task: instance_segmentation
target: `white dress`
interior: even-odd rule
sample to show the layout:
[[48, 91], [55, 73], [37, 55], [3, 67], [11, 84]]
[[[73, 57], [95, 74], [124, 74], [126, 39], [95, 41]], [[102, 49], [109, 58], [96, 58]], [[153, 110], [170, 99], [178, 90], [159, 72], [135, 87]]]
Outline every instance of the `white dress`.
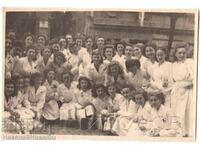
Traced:
[[64, 84], [65, 83], [63, 83], [59, 85], [57, 89], [58, 97], [59, 100], [63, 103], [60, 109], [60, 120], [67, 120], [71, 119], [75, 120], [75, 102], [74, 97], [75, 99], [73, 86], [72, 84], [73, 84], [72, 82], [70, 87], [71, 88], [67, 88]]
[[51, 84], [46, 80], [43, 85], [44, 86], [45, 86], [47, 90], [46, 95], [45, 102], [42, 113], [43, 117], [48, 120], [55, 120], [59, 118], [59, 107], [57, 103], [58, 99], [57, 86], [58, 88], [59, 83], [55, 80], [53, 80]]
[[171, 93], [171, 105], [173, 112], [174, 110], [175, 115], [179, 117], [181, 124], [183, 132], [183, 134], [187, 134], [190, 136], [194, 135], [194, 129], [195, 129], [194, 125], [195, 117], [194, 119], [195, 110], [194, 103], [195, 105], [195, 100], [193, 96], [193, 89], [192, 87], [188, 88], [185, 88], [189, 85], [191, 85], [193, 84], [194, 72], [194, 67], [193, 60], [189, 59], [187, 59], [183, 62], [174, 62], [172, 65], [172, 80], [174, 81]]
[[156, 61], [154, 62], [150, 61], [152, 60], [147, 59], [143, 65], [143, 70], [144, 68], [143, 72], [144, 76], [148, 78], [151, 78], [153, 73], [154, 68], [153, 67], [157, 62]]
[[40, 118], [41, 116], [42, 110], [44, 106], [45, 102], [46, 92], [46, 87], [42, 86], [38, 86], [40, 87], [36, 90], [38, 91], [35, 91], [35, 87], [31, 86], [30, 86], [27, 91], [28, 97], [29, 103], [30, 101], [31, 109], [32, 109], [37, 112], [38, 117]]
[[[153, 66], [153, 70], [151, 80], [151, 85], [156, 88], [157, 88], [163, 92], [165, 96], [165, 105], [169, 107], [171, 107], [170, 94], [171, 96], [171, 83], [172, 85], [171, 76], [171, 70], [172, 64], [170, 62], [164, 61], [166, 62], [163, 62], [160, 66], [159, 63], [155, 63]], [[166, 82], [168, 83], [168, 86], [167, 87], [163, 87], [163, 83]]]
[[130, 126], [131, 122], [132, 124], [132, 120], [136, 115], [137, 111], [135, 102], [132, 101], [134, 100], [127, 101], [129, 100], [125, 100], [121, 105], [120, 110], [116, 113], [119, 114], [119, 117], [117, 117], [115, 122], [112, 128], [112, 132], [113, 131], [119, 135], [122, 136], [122, 135], [126, 135]]

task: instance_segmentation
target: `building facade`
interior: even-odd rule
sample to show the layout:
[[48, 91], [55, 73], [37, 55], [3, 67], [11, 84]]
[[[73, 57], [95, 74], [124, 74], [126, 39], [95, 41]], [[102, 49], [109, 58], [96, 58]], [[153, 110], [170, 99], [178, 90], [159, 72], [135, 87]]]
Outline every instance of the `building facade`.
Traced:
[[166, 13], [144, 12], [131, 12], [123, 11], [119, 12], [113, 11], [101, 11], [85, 12], [62, 11], [58, 12], [7, 12], [6, 17], [6, 30], [13, 29], [19, 38], [26, 32], [31, 32], [35, 35], [41, 34], [45, 35], [47, 39], [51, 39], [56, 37], [60, 35], [65, 35], [70, 32], [74, 37], [76, 33], [82, 33], [86, 35], [89, 35], [95, 38], [101, 36], [107, 39], [118, 41], [121, 39], [129, 40], [132, 43], [142, 42], [145, 43], [151, 41], [163, 46], [168, 46], [171, 39], [171, 45], [173, 46], [175, 43], [183, 41], [194, 45], [194, 14], [186, 13]]

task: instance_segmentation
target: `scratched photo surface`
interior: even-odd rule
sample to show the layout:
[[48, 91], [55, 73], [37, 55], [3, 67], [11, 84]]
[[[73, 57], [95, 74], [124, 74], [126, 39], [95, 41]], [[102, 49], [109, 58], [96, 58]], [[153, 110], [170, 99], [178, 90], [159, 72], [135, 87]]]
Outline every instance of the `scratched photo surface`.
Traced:
[[76, 138], [99, 139], [154, 140], [194, 141], [196, 137], [196, 93], [197, 59], [197, 41], [198, 11], [192, 10], [151, 10], [146, 9], [136, 10], [97, 10], [42, 9], [12, 8], [4, 8], [4, 35], [3, 40], [4, 50], [4, 70], [3, 74], [4, 80], [2, 100], [2, 131], [3, 139], [72, 139]]

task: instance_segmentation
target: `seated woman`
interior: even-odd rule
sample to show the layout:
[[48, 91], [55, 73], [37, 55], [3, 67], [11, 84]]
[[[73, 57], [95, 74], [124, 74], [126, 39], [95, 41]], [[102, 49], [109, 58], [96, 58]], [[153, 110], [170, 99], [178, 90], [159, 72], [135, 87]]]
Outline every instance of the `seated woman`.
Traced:
[[95, 98], [92, 103], [93, 103], [94, 106], [96, 111], [95, 116], [95, 125], [97, 129], [102, 130], [103, 130], [105, 119], [109, 114], [109, 108], [110, 108], [108, 99], [108, 95], [106, 93], [106, 89], [104, 85], [102, 84], [96, 84], [92, 92], [94, 98]]
[[115, 83], [119, 89], [125, 85], [126, 83], [125, 79], [125, 75], [122, 67], [118, 62], [114, 61], [112, 61], [107, 67], [107, 71], [105, 77], [105, 84], [104, 82], [105, 86], [106, 86], [112, 83]]
[[135, 59], [130, 59], [132, 60], [128, 60], [125, 62], [127, 71], [126, 78], [126, 80], [127, 84], [136, 89], [138, 89], [142, 87], [144, 78], [143, 79], [143, 75], [140, 69], [140, 64], [139, 60]]
[[46, 94], [46, 89], [43, 85], [42, 87], [42, 77], [40, 73], [38, 72], [31, 74], [30, 81], [30, 86], [28, 90], [27, 89], [28, 99], [29, 101], [31, 106], [31, 110], [35, 113], [34, 123], [34, 127], [37, 128], [38, 126], [38, 128], [42, 127], [42, 125], [40, 121], [42, 113], [42, 110], [44, 106]]
[[17, 96], [18, 102], [17, 100], [15, 104], [13, 102], [13, 107], [15, 110], [20, 116], [20, 121], [23, 127], [23, 132], [28, 133], [33, 129], [33, 125], [32, 127], [33, 121], [33, 117], [36, 115], [31, 110], [31, 106], [29, 101], [28, 100], [28, 95], [25, 90], [24, 87], [24, 77], [21, 75], [15, 75], [14, 74], [13, 79], [15, 82], [16, 87], [17, 91]]
[[126, 135], [127, 132], [129, 128], [131, 123], [132, 123], [132, 119], [136, 116], [137, 111], [135, 102], [132, 99], [131, 92], [131, 88], [128, 86], [124, 86], [126, 87], [122, 88], [121, 93], [124, 95], [125, 99], [121, 105], [119, 111], [116, 112], [117, 117], [118, 116], [113, 126], [112, 131], [118, 135]]
[[5, 85], [5, 92], [4, 111], [3, 119], [4, 125], [3, 123], [4, 127], [3, 128], [5, 132], [16, 131], [19, 133], [28, 134], [32, 129], [32, 119], [34, 116], [34, 114], [30, 109], [27, 104], [27, 99], [23, 99], [25, 98], [20, 94], [20, 90], [17, 91], [16, 84], [11, 80], [6, 80]]
[[48, 127], [48, 128], [45, 129], [51, 128], [51, 124], [55, 122], [59, 117], [59, 107], [57, 101], [58, 103], [58, 97], [57, 88], [59, 84], [55, 79], [56, 73], [55, 69], [53, 68], [49, 68], [44, 71], [46, 81], [43, 83], [43, 86], [45, 86], [47, 91], [46, 94], [45, 99], [45, 103], [42, 112], [42, 114], [44, 121]]
[[61, 75], [63, 83], [60, 84], [57, 89], [58, 95], [58, 99], [60, 102], [61, 107], [60, 108], [60, 120], [74, 120], [76, 119], [75, 112], [76, 112], [75, 107], [75, 100], [74, 91], [75, 83], [71, 82], [73, 81], [73, 75], [67, 70], [65, 70]]
[[[114, 83], [107, 86], [107, 92], [109, 96], [109, 101], [108, 99], [110, 107], [109, 108], [109, 117], [107, 121], [107, 123], [111, 124], [110, 125], [110, 127], [107, 127], [107, 130], [111, 130], [112, 126], [115, 121], [116, 117], [115, 118], [115, 113], [119, 111], [122, 104], [125, 100], [124, 96], [123, 96], [119, 93], [117, 93], [118, 90], [116, 85]], [[108, 122], [110, 121], [110, 123]], [[109, 128], [111, 129], [108, 129]]]
[[[76, 103], [75, 105], [76, 109], [76, 113], [80, 128], [86, 128], [90, 129], [92, 128], [92, 124], [94, 119], [94, 108], [92, 104], [93, 96], [92, 98], [91, 87], [90, 79], [84, 76], [81, 76], [78, 81], [78, 89], [75, 94], [76, 99]], [[85, 122], [86, 126], [87, 127], [83, 127]]]
[[63, 53], [58, 51], [59, 52], [56, 52], [52, 55], [54, 56], [53, 59], [53, 63], [52, 63], [48, 66], [51, 67], [55, 68], [57, 74], [56, 79], [59, 83], [61, 83], [62, 79], [61, 75], [64, 70], [70, 70], [70, 67], [66, 61], [65, 57]]
[[134, 100], [136, 105], [136, 109], [137, 111], [136, 115], [133, 119], [131, 124], [130, 125], [126, 134], [128, 136], [135, 136], [144, 135], [146, 130], [146, 126], [148, 126], [147, 121], [148, 120], [151, 108], [151, 107], [148, 101], [147, 100], [147, 94], [143, 89], [139, 89], [134, 92]]
[[152, 121], [152, 125], [149, 131], [148, 135], [153, 136], [180, 136], [182, 135], [181, 130], [180, 123], [177, 117], [175, 116], [170, 108], [166, 106], [164, 106], [165, 101], [164, 94], [161, 92], [156, 92], [154, 93], [150, 93], [149, 98], [149, 102], [152, 108], [150, 113], [151, 117], [150, 118]]

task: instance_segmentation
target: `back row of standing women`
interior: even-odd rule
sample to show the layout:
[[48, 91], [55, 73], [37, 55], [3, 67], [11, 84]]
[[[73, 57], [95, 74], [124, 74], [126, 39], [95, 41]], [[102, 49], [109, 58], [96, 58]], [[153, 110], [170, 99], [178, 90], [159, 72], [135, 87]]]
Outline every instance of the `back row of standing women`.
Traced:
[[[183, 44], [177, 45], [174, 51], [169, 53], [164, 47], [158, 47], [154, 44], [150, 43], [147, 44], [139, 43], [133, 45], [122, 41], [115, 44], [111, 43], [105, 45], [105, 40], [102, 36], [97, 39], [97, 49], [93, 48], [93, 40], [90, 36], [83, 40], [80, 36], [74, 40], [70, 34], [51, 40], [47, 45], [45, 36], [39, 35], [36, 43], [32, 34], [26, 33], [24, 39], [24, 46], [20, 49], [19, 42], [14, 38], [9, 36], [6, 40], [5, 76], [10, 87], [13, 82], [13, 94], [6, 83], [5, 94], [5, 100], [6, 108], [8, 118], [14, 114], [23, 118], [36, 118], [39, 123], [44, 119], [46, 122], [58, 119], [63, 120], [78, 120], [80, 124], [83, 119], [87, 119], [89, 128], [109, 128], [115, 133], [119, 135], [136, 134], [135, 130], [145, 131], [148, 129], [154, 135], [161, 134], [154, 130], [161, 126], [164, 121], [166, 125], [166, 117], [176, 117], [180, 123], [182, 136], [192, 136], [194, 127], [194, 113], [192, 113], [194, 108], [193, 87], [194, 67], [192, 58], [187, 58], [188, 50]], [[144, 130], [143, 125], [138, 129], [138, 124], [145, 122], [146, 126]], [[158, 121], [155, 118], [155, 113], [158, 119], [160, 115], [165, 118]], [[147, 126], [146, 122], [154, 122]], [[146, 91], [149, 97], [144, 96]], [[134, 126], [137, 121], [137, 127]], [[172, 62], [166, 61], [167, 59]]]

